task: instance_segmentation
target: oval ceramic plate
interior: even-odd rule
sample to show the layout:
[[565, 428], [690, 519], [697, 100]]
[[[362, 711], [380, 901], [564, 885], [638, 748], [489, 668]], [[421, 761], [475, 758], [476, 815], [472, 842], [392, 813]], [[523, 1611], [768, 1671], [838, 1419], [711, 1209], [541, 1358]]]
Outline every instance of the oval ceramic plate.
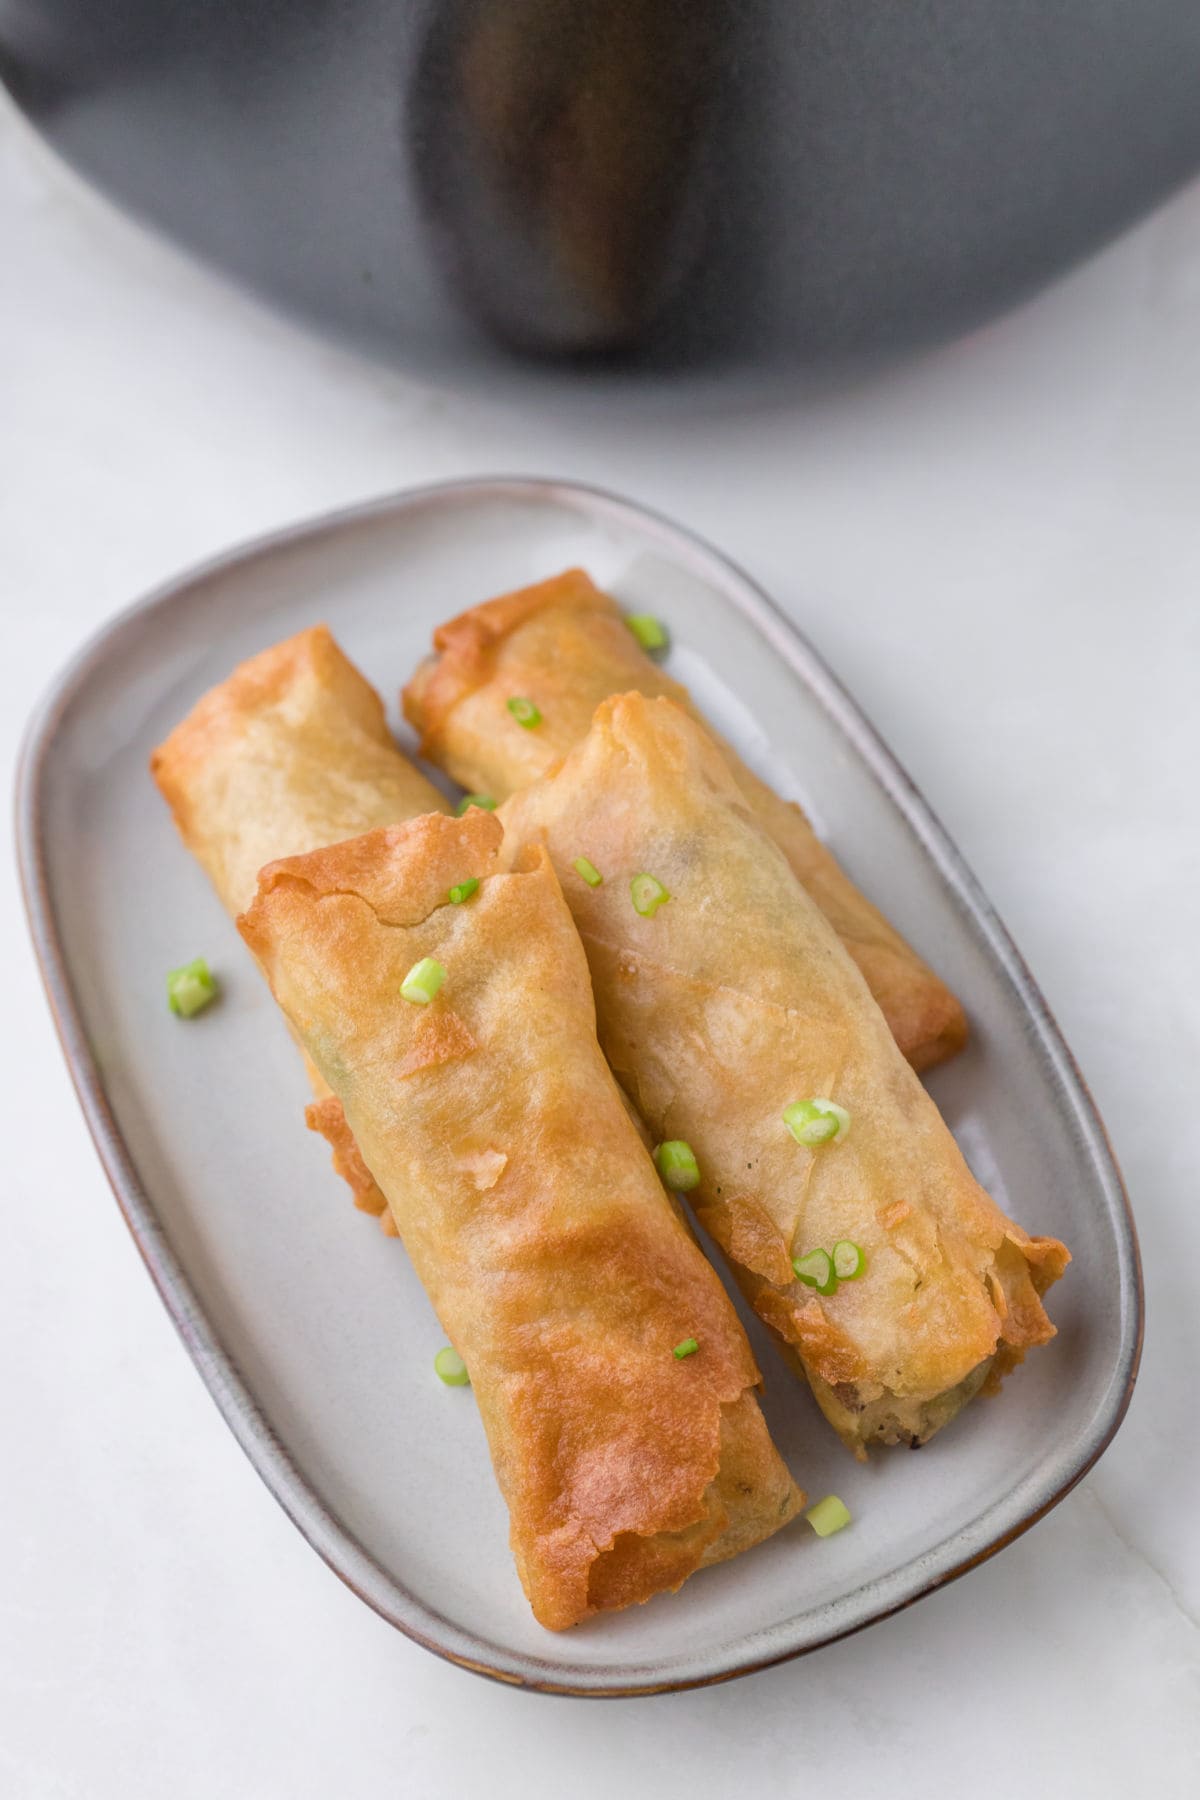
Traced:
[[[32, 726], [18, 794], [20, 851], [32, 928], [67, 1058], [109, 1178], [159, 1292], [215, 1400], [257, 1470], [313, 1546], [362, 1597], [408, 1635], [463, 1666], [547, 1691], [627, 1695], [718, 1681], [814, 1648], [893, 1612], [996, 1552], [1064, 1496], [1111, 1440], [1128, 1402], [1140, 1350], [1141, 1296], [1135, 1236], [1118, 1172], [1088, 1094], [1034, 984], [991, 908], [923, 801], [807, 643], [742, 573], [694, 538], [630, 504], [578, 486], [516, 480], [470, 483], [413, 492], [268, 538], [172, 584], [112, 623], [64, 673]], [[670, 665], [754, 765], [806, 805], [850, 872], [964, 998], [975, 1031], [971, 1049], [930, 1083], [977, 1174], [1019, 1222], [1065, 1239], [1076, 1260], [1050, 1299], [1059, 1337], [916, 1457], [898, 1449], [856, 1466], [753, 1327], [775, 1437], [810, 1494], [838, 1491], [854, 1513], [854, 1527], [823, 1543], [801, 1521], [750, 1554], [692, 1579], [678, 1595], [553, 1636], [532, 1620], [507, 1549], [507, 1525], [470, 1391], [443, 1389], [430, 1365], [443, 1336], [401, 1249], [350, 1207], [321, 1141], [304, 1130], [302, 1067], [271, 1000], [200, 870], [182, 848], [146, 770], [150, 750], [201, 694], [248, 654], [321, 619], [390, 700], [427, 647], [435, 624], [468, 604], [579, 563], [633, 609], [664, 616], [674, 639]], [[164, 1005], [164, 971], [202, 953], [223, 979], [223, 1003], [183, 1030]]]

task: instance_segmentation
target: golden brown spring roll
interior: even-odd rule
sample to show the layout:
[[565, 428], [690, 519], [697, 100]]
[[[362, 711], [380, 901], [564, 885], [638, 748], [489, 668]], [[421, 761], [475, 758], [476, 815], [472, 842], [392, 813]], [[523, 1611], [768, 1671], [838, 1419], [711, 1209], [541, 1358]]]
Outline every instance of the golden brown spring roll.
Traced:
[[[754, 1392], [759, 1378], [749, 1346], [722, 1287], [665, 1194], [597, 1046], [586, 960], [548, 860], [540, 850], [499, 872], [500, 823], [477, 809], [460, 821], [432, 815], [263, 870], [255, 903], [238, 923], [298, 1036], [342, 1103], [351, 1129], [392, 1208], [401, 1236], [445, 1330], [467, 1364], [506, 1503], [517, 1567], [537, 1619], [554, 1630], [678, 1587], [693, 1571], [757, 1543], [789, 1520], [803, 1501], [769, 1437]], [[444, 968], [443, 986], [426, 1005], [400, 997], [406, 974], [427, 957]], [[449, 888], [473, 878], [480, 884], [467, 903], [449, 904]], [[691, 1337], [700, 1347], [682, 1360], [672, 1350]]]
[[[994, 1388], [1025, 1351], [1054, 1335], [1040, 1297], [1070, 1259], [1056, 1239], [1027, 1237], [978, 1186], [935, 1106], [902, 1057], [860, 973], [757, 820], [712, 741], [673, 702], [633, 694], [602, 704], [590, 733], [552, 776], [508, 800], [500, 815], [512, 851], [547, 846], [582, 937], [592, 972], [601, 1040], [611, 1065], [659, 1140], [687, 1142], [698, 1160], [701, 1183], [690, 1197], [760, 1317], [801, 1364], [828, 1419], [860, 1457], [868, 1441], [923, 1443], [986, 1381]], [[792, 1261], [841, 1243], [863, 1252], [866, 1271], [822, 1295], [796, 1278]], [[792, 1102], [831, 1101], [851, 1115], [844, 1137], [811, 1148], [796, 1140], [782, 1116]], [[634, 875], [652, 876], [671, 896], [639, 915], [630, 892]], [[587, 858], [603, 880], [593, 887], [573, 867]]]
[[[500, 800], [542, 776], [587, 733], [596, 705], [613, 694], [634, 690], [649, 696], [668, 696], [699, 720], [689, 694], [640, 649], [615, 602], [578, 569], [476, 606], [436, 630], [436, 655], [421, 666], [403, 694], [405, 715], [421, 733], [421, 753], [467, 788]], [[718, 738], [733, 777], [751, 810], [775, 841], [858, 965], [908, 1060], [918, 1069], [929, 1068], [959, 1050], [967, 1039], [966, 1019], [958, 1000], [847, 877], [796, 804], [781, 799], [744, 764], [732, 747]], [[532, 700], [542, 716], [535, 728], [526, 730], [506, 709], [514, 695]]]
[[[151, 769], [186, 845], [203, 865], [227, 911], [235, 918], [253, 899], [260, 868], [282, 855], [322, 847], [373, 828], [448, 806], [443, 796], [398, 750], [388, 730], [382, 701], [321, 625], [308, 629], [241, 664], [226, 681], [207, 693], [151, 757]], [[305, 1118], [332, 1146], [334, 1167], [349, 1183], [357, 1205], [392, 1224], [384, 1202], [346, 1127], [340, 1104], [309, 1064], [315, 1098]]]

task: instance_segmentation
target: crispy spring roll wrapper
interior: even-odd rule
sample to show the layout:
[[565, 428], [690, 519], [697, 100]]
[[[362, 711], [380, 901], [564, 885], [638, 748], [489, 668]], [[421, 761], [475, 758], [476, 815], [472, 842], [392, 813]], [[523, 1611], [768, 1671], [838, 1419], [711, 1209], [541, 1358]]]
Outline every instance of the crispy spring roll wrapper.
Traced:
[[[499, 872], [500, 823], [477, 809], [460, 821], [432, 815], [263, 870], [255, 903], [238, 923], [302, 1043], [342, 1102], [349, 1125], [393, 1212], [402, 1238], [445, 1331], [466, 1361], [511, 1521], [511, 1541], [521, 1579], [539, 1622], [555, 1630], [677, 1587], [695, 1570], [769, 1537], [803, 1502], [771, 1441], [754, 1393], [759, 1377], [748, 1343], [723, 1288], [665, 1194], [598, 1047], [586, 960], [548, 859], [539, 849]], [[429, 956], [448, 971], [439, 995], [426, 1007], [399, 997], [406, 972]], [[481, 884], [467, 905], [447, 904], [448, 887], [474, 875]], [[698, 1353], [678, 1361], [672, 1348], [694, 1336]]]
[[[421, 753], [468, 789], [502, 800], [542, 776], [587, 733], [597, 704], [625, 690], [671, 698], [699, 721], [689, 694], [641, 650], [614, 601], [577, 568], [546, 582], [476, 605], [435, 632], [436, 656], [424, 662], [402, 695], [406, 716], [421, 733]], [[966, 1017], [957, 999], [849, 879], [796, 804], [781, 799], [745, 765], [732, 747], [716, 737], [742, 796], [836, 931], [863, 974], [905, 1055], [916, 1069], [928, 1068], [958, 1051], [967, 1039]], [[522, 727], [507, 710], [506, 701], [516, 695], [533, 700], [543, 716], [534, 730]]]
[[[590, 733], [552, 776], [508, 801], [500, 812], [513, 854], [544, 844], [557, 868], [589, 958], [603, 1049], [659, 1141], [685, 1139], [698, 1159], [702, 1184], [689, 1196], [760, 1317], [806, 1373], [825, 1415], [860, 1457], [869, 1441], [924, 1443], [986, 1382], [994, 1388], [1027, 1349], [1054, 1335], [1040, 1297], [1070, 1259], [1056, 1239], [1027, 1236], [978, 1186], [934, 1104], [900, 1052], [858, 969], [756, 819], [710, 738], [671, 702], [631, 694], [602, 704]], [[848, 1239], [866, 1253], [865, 1273], [823, 1298], [793, 1276], [792, 1259]], [[828, 1098], [851, 1112], [851, 1129], [838, 1142], [810, 1150], [794, 1140], [781, 1116], [791, 1101]], [[671, 897], [647, 918], [634, 911], [629, 882], [640, 871], [657, 877]], [[572, 868], [582, 854], [603, 876], [592, 888]]]
[[[306, 852], [424, 812], [446, 810], [446, 798], [396, 749], [379, 696], [344, 655], [326, 627], [319, 624], [242, 663], [228, 679], [207, 693], [151, 757], [151, 771], [170, 807], [183, 841], [205, 868], [226, 910], [235, 918], [252, 902], [262, 866], [284, 854]], [[346, 1126], [341, 1106], [310, 1062], [314, 1098], [305, 1121], [330, 1142], [335, 1170], [349, 1183], [357, 1206], [392, 1224], [385, 1203]]]

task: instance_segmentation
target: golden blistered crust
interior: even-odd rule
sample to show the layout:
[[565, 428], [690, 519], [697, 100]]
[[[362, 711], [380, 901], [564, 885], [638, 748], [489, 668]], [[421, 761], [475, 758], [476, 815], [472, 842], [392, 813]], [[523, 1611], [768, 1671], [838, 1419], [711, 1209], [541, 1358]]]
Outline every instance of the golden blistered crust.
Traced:
[[[725, 1293], [666, 1196], [597, 1046], [586, 962], [547, 857], [538, 849], [499, 870], [500, 824], [475, 809], [459, 821], [433, 815], [267, 868], [241, 928], [303, 1044], [336, 1094], [446, 1332], [466, 1361], [511, 1519], [513, 1554], [537, 1618], [553, 1629], [677, 1586], [699, 1566], [757, 1543], [793, 1515], [802, 1500], [768, 1437], [754, 1394], [758, 1370]], [[425, 956], [441, 962], [447, 977], [427, 1008], [398, 998], [405, 972]], [[467, 905], [448, 905], [448, 887], [473, 875], [481, 883]], [[693, 1335], [699, 1353], [678, 1361], [672, 1348]]]
[[[235, 917], [253, 899], [259, 868], [276, 857], [352, 837], [369, 828], [446, 806], [443, 795], [395, 748], [379, 695], [344, 655], [326, 627], [319, 624], [254, 656], [203, 697], [151, 757], [151, 772], [171, 809], [182, 839], [205, 868], [228, 912]], [[347, 1179], [357, 1205], [389, 1224], [385, 1203], [356, 1150], [337, 1101], [317, 1077], [306, 1122], [330, 1142], [335, 1169]]]
[[[608, 697], [626, 691], [673, 699], [702, 724], [687, 692], [638, 646], [614, 600], [597, 588], [583, 570], [573, 569], [555, 578], [477, 605], [440, 627], [434, 637], [435, 655], [422, 665], [402, 695], [406, 715], [422, 735], [422, 752], [468, 789], [501, 800], [545, 775], [586, 734], [595, 708]], [[929, 1068], [962, 1048], [968, 1035], [965, 1014], [956, 998], [846, 875], [796, 804], [779, 797], [744, 764], [734, 749], [714, 734], [745, 801], [788, 859], [795, 874], [828, 918], [869, 985], [905, 1055], [916, 1069]], [[542, 715], [536, 730], [525, 730], [506, 710], [513, 696], [531, 699]]]
[[202, 698], [151, 757], [151, 771], [172, 812], [183, 840], [206, 868], [227, 910], [235, 914], [250, 903], [260, 867], [281, 853], [306, 851], [421, 812], [446, 809], [445, 797], [399, 752], [388, 731], [383, 705], [377, 693], [346, 658], [325, 626], [318, 624], [248, 660]]
[[[1028, 1237], [979, 1187], [929, 1096], [901, 1056], [860, 973], [755, 818], [711, 738], [671, 702], [634, 693], [604, 702], [587, 737], [552, 776], [510, 799], [501, 810], [508, 848], [546, 846], [557, 868], [588, 955], [605, 1053], [658, 1139], [685, 1139], [698, 1157], [703, 1180], [691, 1199], [761, 1318], [803, 1363], [826, 1410], [856, 1449], [868, 1437], [925, 1436], [952, 1415], [946, 1394], [967, 1398], [975, 1371], [994, 1384], [1027, 1350], [1054, 1334], [1040, 1297], [1069, 1259], [1056, 1239]], [[792, 1259], [845, 1239], [864, 1249], [867, 1273], [824, 1298], [793, 1278]], [[812, 1151], [794, 1141], [781, 1117], [790, 1101], [830, 1097], [853, 1115], [845, 1140]], [[640, 870], [654, 874], [671, 896], [651, 917], [641, 918], [630, 903], [629, 879]], [[572, 872], [583, 853], [604, 876], [594, 889]]]
[[433, 640], [435, 654], [423, 661], [401, 694], [405, 717], [421, 734], [421, 753], [437, 761], [449, 717], [457, 705], [493, 679], [503, 666], [505, 648], [517, 630], [544, 613], [619, 615], [616, 604], [595, 585], [584, 571], [574, 568], [547, 580], [492, 598], [465, 611], [435, 629]]
[[305, 1120], [309, 1129], [324, 1137], [331, 1148], [333, 1168], [346, 1182], [359, 1209], [381, 1218], [387, 1232], [389, 1218], [386, 1203], [364, 1161], [347, 1124], [340, 1101], [330, 1093], [308, 1105], [305, 1110]]

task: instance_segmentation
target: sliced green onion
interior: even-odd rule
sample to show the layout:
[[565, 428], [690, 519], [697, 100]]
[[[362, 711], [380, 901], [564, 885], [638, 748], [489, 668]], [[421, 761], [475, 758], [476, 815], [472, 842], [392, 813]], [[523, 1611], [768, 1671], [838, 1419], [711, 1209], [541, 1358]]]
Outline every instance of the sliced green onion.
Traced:
[[467, 1368], [459, 1353], [451, 1346], [444, 1346], [434, 1357], [434, 1370], [445, 1385], [456, 1386], [464, 1386], [470, 1384]]
[[169, 972], [167, 978], [168, 1003], [172, 1013], [185, 1018], [191, 1018], [202, 1010], [218, 996], [218, 986], [204, 958], [200, 957], [185, 965]]
[[447, 972], [443, 965], [431, 958], [423, 958], [410, 969], [401, 985], [401, 995], [408, 1001], [423, 1005], [430, 1004], [443, 984]]
[[866, 1265], [865, 1254], [858, 1245], [849, 1240], [842, 1240], [835, 1244], [832, 1253], [832, 1259], [835, 1272], [839, 1280], [853, 1280], [858, 1278], [864, 1273]]
[[794, 1102], [785, 1109], [782, 1117], [795, 1139], [808, 1147], [817, 1147], [826, 1143], [839, 1141], [850, 1130], [851, 1114], [833, 1101], [820, 1097]]
[[831, 1256], [824, 1249], [816, 1249], [793, 1261], [793, 1269], [797, 1279], [823, 1295], [829, 1295], [836, 1292], [838, 1282]]
[[590, 887], [595, 887], [601, 884], [603, 877], [588, 858], [582, 856], [574, 860], [573, 868]]
[[630, 884], [632, 900], [635, 911], [642, 917], [652, 917], [658, 908], [671, 898], [669, 893], [660, 881], [649, 873], [642, 872], [634, 875]]
[[822, 1113], [812, 1102], [801, 1101], [790, 1104], [781, 1115], [796, 1140], [808, 1147], [816, 1147], [837, 1137], [838, 1125], [836, 1119]]
[[648, 652], [667, 648], [669, 641], [666, 629], [657, 617], [647, 614], [626, 615], [625, 623], [641, 647]]
[[462, 817], [473, 806], [486, 811], [494, 811], [497, 804], [496, 800], [489, 796], [481, 794], [466, 794], [459, 801], [456, 808], [456, 817]]
[[665, 1186], [673, 1191], [684, 1192], [694, 1189], [700, 1183], [700, 1173], [696, 1158], [690, 1146], [685, 1141], [675, 1140], [661, 1143], [654, 1151], [654, 1159]]
[[839, 1531], [851, 1522], [851, 1514], [843, 1502], [835, 1495], [829, 1495], [807, 1510], [805, 1516], [819, 1537], [825, 1538]]
[[513, 696], [507, 700], [507, 708], [516, 721], [526, 729], [532, 729], [542, 722], [542, 714], [536, 705], [526, 697]]
[[674, 1347], [673, 1354], [675, 1358], [681, 1360], [697, 1352], [699, 1347], [698, 1340], [694, 1337], [689, 1337]]
[[461, 904], [473, 895], [479, 887], [479, 878], [470, 877], [458, 884], [452, 886], [449, 890], [449, 903], [456, 905]]

